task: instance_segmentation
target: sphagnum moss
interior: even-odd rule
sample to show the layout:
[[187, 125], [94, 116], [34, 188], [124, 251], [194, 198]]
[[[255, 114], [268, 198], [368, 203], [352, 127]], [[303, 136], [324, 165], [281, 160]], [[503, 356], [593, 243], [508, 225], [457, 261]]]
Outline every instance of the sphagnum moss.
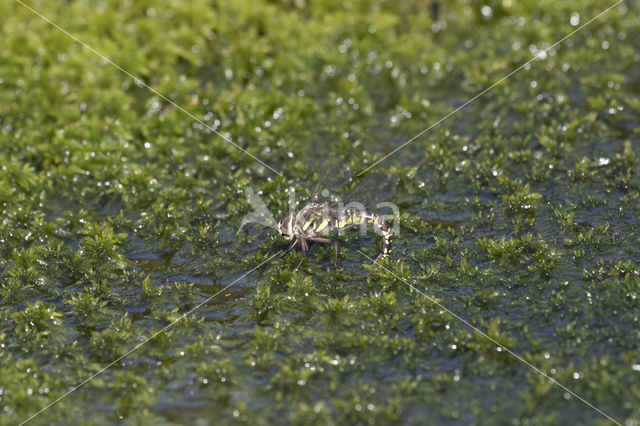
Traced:
[[[43, 0], [34, 0], [31, 6], [284, 174], [276, 176], [13, 1], [0, 3], [0, 424], [15, 424], [25, 419], [282, 248], [275, 236], [257, 225], [238, 229], [243, 215], [251, 210], [242, 192], [250, 184], [277, 217], [287, 212], [288, 187], [304, 198], [316, 180], [311, 165], [319, 158], [344, 155], [357, 171], [416, 134], [601, 11], [602, 2], [479, 2], [285, 1], [96, 3], [79, 0], [57, 9]], [[625, 2], [403, 149], [377, 167], [401, 179], [394, 201], [402, 208], [395, 252], [384, 264], [393, 274], [366, 264], [357, 249], [372, 257], [376, 238], [345, 236], [342, 269], [333, 269], [329, 254], [315, 247], [302, 270], [294, 272], [300, 254], [282, 256], [242, 280], [35, 418], [36, 423], [233, 423], [237, 422], [352, 423], [601, 423], [606, 419], [469, 329], [392, 275], [404, 278], [622, 423], [637, 424], [640, 418], [639, 250], [640, 182], [638, 175], [640, 88], [638, 5]]]

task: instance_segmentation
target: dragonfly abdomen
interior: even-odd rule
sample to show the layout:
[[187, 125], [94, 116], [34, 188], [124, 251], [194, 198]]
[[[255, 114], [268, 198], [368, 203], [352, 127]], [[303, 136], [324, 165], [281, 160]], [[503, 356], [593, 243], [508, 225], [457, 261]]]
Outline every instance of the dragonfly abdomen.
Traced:
[[340, 231], [356, 226], [369, 225], [377, 231], [382, 237], [382, 251], [376, 260], [386, 257], [391, 253], [392, 247], [392, 232], [389, 227], [378, 214], [362, 210], [349, 209], [345, 210], [332, 209], [322, 205], [314, 205], [312, 204], [301, 210], [296, 219], [295, 233], [305, 239], [320, 235], [326, 235], [333, 232]]
[[351, 210], [347, 209], [341, 214], [337, 224], [337, 230], [342, 230], [354, 226], [366, 224], [371, 225], [382, 237], [382, 251], [376, 260], [378, 260], [388, 256], [391, 252], [392, 248], [392, 232], [386, 222], [385, 223], [379, 214], [362, 210]]

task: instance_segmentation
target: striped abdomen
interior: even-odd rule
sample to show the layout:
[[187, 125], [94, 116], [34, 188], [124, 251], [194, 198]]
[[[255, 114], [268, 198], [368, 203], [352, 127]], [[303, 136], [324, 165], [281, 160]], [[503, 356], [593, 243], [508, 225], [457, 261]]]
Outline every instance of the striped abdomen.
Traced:
[[361, 225], [365, 223], [370, 225], [380, 233], [382, 237], [382, 250], [376, 259], [376, 261], [386, 257], [391, 253], [392, 247], [392, 233], [389, 227], [378, 214], [361, 210], [347, 210], [342, 212], [340, 220], [337, 225], [337, 230], [345, 229], [354, 226]]
[[303, 234], [308, 237], [315, 235], [325, 235], [331, 232], [340, 231], [352, 227], [365, 224], [370, 225], [382, 236], [382, 251], [375, 261], [388, 256], [391, 252], [392, 248], [392, 233], [389, 227], [378, 214], [361, 210], [349, 209], [340, 211], [333, 209], [328, 209], [317, 206], [316, 208], [308, 207], [302, 210], [298, 216], [297, 221]]

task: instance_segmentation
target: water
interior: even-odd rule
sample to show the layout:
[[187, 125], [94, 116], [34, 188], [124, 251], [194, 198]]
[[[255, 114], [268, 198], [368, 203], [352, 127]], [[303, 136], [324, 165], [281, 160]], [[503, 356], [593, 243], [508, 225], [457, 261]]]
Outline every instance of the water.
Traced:
[[[110, 363], [117, 362], [34, 418], [33, 423], [146, 423], [169, 424], [266, 423], [599, 423], [608, 419], [507, 352], [506, 347], [619, 422], [632, 425], [640, 420], [639, 323], [640, 311], [638, 133], [638, 16], [635, 4], [623, 4], [541, 58], [378, 165], [376, 170], [401, 179], [393, 200], [401, 209], [400, 231], [385, 271], [365, 258], [379, 253], [379, 236], [351, 232], [342, 237], [342, 268], [335, 269], [329, 247], [315, 243], [300, 271], [293, 271], [302, 255], [296, 250], [253, 268], [287, 246], [272, 230], [252, 224], [237, 231], [250, 208], [243, 193], [250, 184], [276, 219], [287, 215], [289, 187], [302, 202], [315, 185], [314, 162], [344, 155], [354, 171], [367, 167], [598, 13], [604, 6], [573, 1], [564, 7], [526, 2], [382, 3], [360, 0], [347, 3], [192, 2], [187, 9], [179, 5], [100, 7], [78, 0], [69, 15], [36, 3], [33, 7], [252, 153], [284, 175], [279, 177], [115, 70], [16, 3], [3, 3], [0, 72], [0, 389], [0, 424], [15, 424], [25, 420]], [[462, 318], [499, 344], [464, 324]]]

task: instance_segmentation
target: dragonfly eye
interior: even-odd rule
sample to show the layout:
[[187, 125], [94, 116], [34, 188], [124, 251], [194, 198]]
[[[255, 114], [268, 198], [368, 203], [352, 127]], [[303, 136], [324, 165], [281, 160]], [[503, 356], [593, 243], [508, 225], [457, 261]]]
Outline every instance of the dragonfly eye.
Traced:
[[287, 240], [291, 240], [293, 236], [293, 231], [291, 228], [291, 222], [292, 224], [291, 216], [288, 216], [282, 220], [281, 219], [278, 223], [278, 229], [282, 237], [283, 238]]

